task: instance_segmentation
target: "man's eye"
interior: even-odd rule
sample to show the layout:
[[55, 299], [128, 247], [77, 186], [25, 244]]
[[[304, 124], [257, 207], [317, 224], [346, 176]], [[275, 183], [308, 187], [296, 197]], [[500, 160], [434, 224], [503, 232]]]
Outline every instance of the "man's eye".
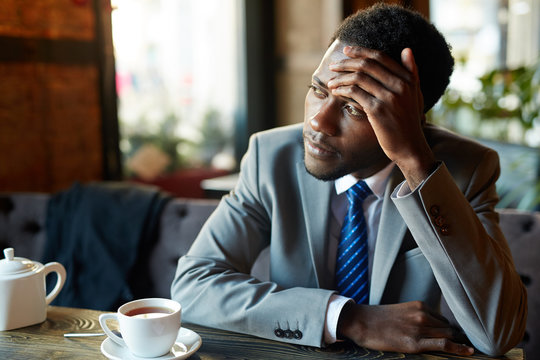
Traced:
[[314, 93], [317, 97], [324, 97], [326, 95], [322, 90], [317, 87], [313, 85], [310, 85], [309, 87]]
[[364, 115], [364, 113], [353, 106], [351, 105], [346, 105], [345, 108], [348, 113], [353, 116], [358, 117], [363, 117]]

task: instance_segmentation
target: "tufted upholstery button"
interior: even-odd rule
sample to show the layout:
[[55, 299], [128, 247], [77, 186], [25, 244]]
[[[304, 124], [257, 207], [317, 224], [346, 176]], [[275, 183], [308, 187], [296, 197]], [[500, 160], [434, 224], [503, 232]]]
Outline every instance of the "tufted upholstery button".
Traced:
[[178, 209], [177, 208], [177, 213], [180, 218], [183, 218], [187, 216], [188, 215], [188, 211], [186, 207], [182, 207]]
[[33, 220], [29, 220], [25, 222], [22, 227], [22, 231], [25, 232], [32, 234], [37, 234], [41, 229], [41, 228], [40, 224]]
[[299, 330], [295, 330], [293, 333], [294, 338], [298, 340], [302, 339], [303, 335], [301, 331]]
[[435, 205], [432, 205], [430, 208], [430, 214], [435, 217], [439, 215], [440, 214], [440, 210], [439, 206]]
[[289, 330], [285, 330], [284, 333], [284, 337], [288, 339], [292, 339], [293, 337], [293, 331]]
[[1, 198], [0, 196], [0, 213], [4, 215], [6, 215], [10, 213], [14, 208], [14, 203], [12, 199], [11, 198], [2, 196]]
[[528, 220], [524, 222], [521, 224], [523, 232], [528, 233], [526, 232], [530, 232], [534, 224], [533, 220], [532, 219], [528, 219]]
[[522, 281], [525, 286], [529, 286], [531, 284], [531, 280], [530, 276], [524, 274], [520, 274], [520, 277]]
[[274, 330], [274, 334], [279, 338], [285, 337], [284, 336], [284, 331], [282, 329], [278, 328]]

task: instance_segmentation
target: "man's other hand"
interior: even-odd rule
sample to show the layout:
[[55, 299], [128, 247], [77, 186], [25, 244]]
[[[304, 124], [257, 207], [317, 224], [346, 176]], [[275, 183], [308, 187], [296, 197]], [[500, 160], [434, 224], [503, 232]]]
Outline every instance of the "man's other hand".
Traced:
[[417, 353], [431, 351], [440, 351], [465, 356], [473, 354], [474, 349], [459, 342], [459, 332], [441, 315], [431, 310], [423, 303], [418, 301], [388, 305], [363, 305], [349, 304], [343, 309], [338, 322], [338, 335], [350, 339], [360, 346], [375, 350], [411, 353]]

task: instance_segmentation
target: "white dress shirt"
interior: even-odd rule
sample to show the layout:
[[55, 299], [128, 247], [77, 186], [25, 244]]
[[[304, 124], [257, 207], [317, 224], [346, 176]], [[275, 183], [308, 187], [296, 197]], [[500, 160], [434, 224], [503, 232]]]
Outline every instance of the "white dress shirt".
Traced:
[[[369, 178], [363, 179], [373, 194], [368, 196], [363, 203], [363, 209], [368, 231], [368, 261], [369, 275], [371, 272], [375, 245], [385, 189], [389, 176], [395, 165], [394, 163], [390, 163], [389, 165]], [[348, 208], [348, 201], [345, 192], [359, 180], [350, 174], [336, 180], [335, 183], [336, 193], [332, 195], [331, 204], [331, 218], [329, 226], [329, 246], [327, 266], [330, 274], [335, 274], [335, 269], [336, 257], [342, 224], [346, 215]], [[337, 326], [339, 317], [341, 310], [346, 303], [353, 300], [349, 298], [338, 295], [332, 295], [328, 305], [324, 333], [324, 339], [326, 344], [330, 344], [337, 341]]]

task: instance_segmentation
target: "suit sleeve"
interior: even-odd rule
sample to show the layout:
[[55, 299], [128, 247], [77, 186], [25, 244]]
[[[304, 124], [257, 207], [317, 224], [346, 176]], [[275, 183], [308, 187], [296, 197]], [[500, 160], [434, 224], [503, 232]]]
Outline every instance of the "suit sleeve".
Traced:
[[[260, 195], [259, 154], [259, 141], [257, 137], [252, 137], [248, 151], [242, 162], [239, 181], [234, 191], [224, 197], [201, 231], [188, 253], [179, 259], [176, 275], [171, 288], [172, 297], [183, 305], [183, 321], [244, 333], [275, 340], [319, 347], [323, 345], [323, 336], [326, 308], [333, 291], [313, 288], [301, 287], [284, 288], [273, 282], [262, 282], [250, 275], [251, 268], [260, 252], [270, 244], [272, 215], [271, 202]], [[300, 264], [298, 271], [302, 271]]]
[[527, 313], [527, 298], [526, 291], [515, 269], [509, 248], [498, 224], [498, 216], [494, 208], [498, 200], [495, 185], [500, 170], [497, 154], [489, 149], [478, 162], [461, 190], [443, 162], [421, 186], [405, 197], [397, 197], [395, 191], [392, 198], [414, 238], [430, 265], [444, 297], [457, 321], [475, 347], [488, 355], [502, 355], [520, 342], [524, 333]]

